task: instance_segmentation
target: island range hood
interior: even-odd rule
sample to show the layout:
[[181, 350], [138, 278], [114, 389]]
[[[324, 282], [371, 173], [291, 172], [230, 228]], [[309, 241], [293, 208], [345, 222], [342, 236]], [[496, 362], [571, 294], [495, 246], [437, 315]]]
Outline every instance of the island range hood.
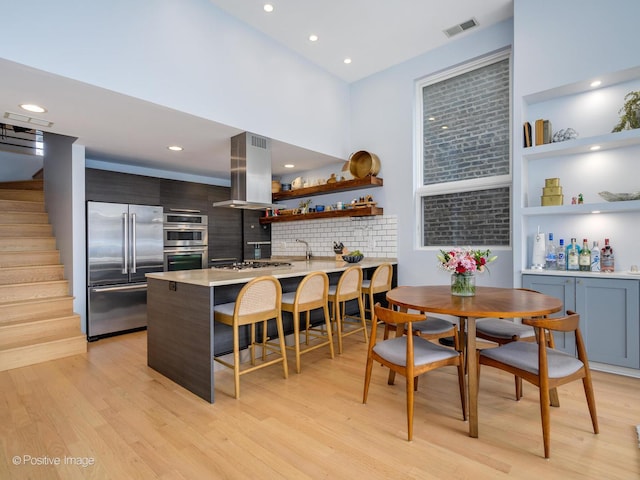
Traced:
[[248, 132], [244, 132], [231, 138], [231, 158], [230, 162], [231, 184], [231, 199], [226, 201], [212, 203], [214, 207], [227, 207], [256, 210], [271, 208], [276, 208], [280, 206], [272, 204], [271, 179], [271, 139]]

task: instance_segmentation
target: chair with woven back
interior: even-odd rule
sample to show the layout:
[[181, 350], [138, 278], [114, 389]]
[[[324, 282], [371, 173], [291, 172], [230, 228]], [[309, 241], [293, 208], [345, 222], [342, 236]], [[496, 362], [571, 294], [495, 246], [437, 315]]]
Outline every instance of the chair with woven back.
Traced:
[[374, 362], [378, 362], [387, 367], [393, 372], [404, 376], [406, 380], [406, 399], [408, 440], [412, 441], [413, 431], [414, 403], [414, 392], [417, 388], [417, 380], [419, 376], [429, 371], [446, 366], [456, 366], [458, 371], [458, 379], [463, 420], [466, 420], [466, 394], [464, 364], [462, 353], [439, 345], [415, 335], [400, 335], [390, 339], [378, 340], [377, 329], [378, 320], [391, 325], [396, 331], [400, 330], [413, 331], [413, 324], [424, 320], [424, 315], [396, 311], [382, 307], [378, 302], [374, 307], [374, 319], [368, 347], [364, 386], [363, 401], [366, 405]]
[[362, 294], [364, 298], [364, 312], [369, 314], [368, 320], [371, 320], [373, 316], [373, 308], [375, 301], [375, 295], [389, 291], [392, 287], [393, 273], [393, 264], [385, 262], [376, 267], [370, 279], [363, 279], [361, 289]]
[[[331, 358], [334, 358], [334, 350], [328, 304], [329, 281], [326, 272], [317, 271], [308, 274], [302, 279], [295, 292], [289, 292], [282, 295], [282, 310], [291, 313], [293, 317], [294, 335], [294, 345], [289, 348], [294, 350], [296, 358], [296, 372], [301, 373], [301, 354], [323, 347], [328, 345]], [[314, 327], [311, 323], [310, 311], [322, 309], [324, 324]], [[304, 327], [304, 333], [305, 337], [304, 348], [301, 348], [300, 331], [300, 316], [301, 312], [306, 312]], [[310, 340], [316, 340], [313, 344]]]
[[[338, 339], [338, 352], [342, 354], [343, 348], [343, 337], [354, 334], [359, 332], [363, 332], [365, 344], [368, 340], [367, 328], [361, 292], [363, 273], [360, 266], [353, 265], [342, 272], [337, 284], [329, 286], [328, 300], [332, 305], [332, 319], [336, 328], [336, 335]], [[358, 317], [346, 315], [346, 303], [353, 300], [357, 301], [359, 313]], [[346, 329], [347, 325], [352, 328]]]
[[[247, 373], [278, 363], [282, 363], [284, 378], [288, 378], [288, 371], [281, 310], [282, 289], [279, 281], [274, 276], [262, 276], [253, 279], [244, 285], [236, 297], [236, 302], [214, 305], [214, 320], [232, 327], [233, 331], [233, 364], [219, 357], [213, 357], [216, 361], [233, 370], [234, 374], [235, 398], [239, 398], [240, 392], [240, 376]], [[240, 327], [249, 326], [250, 330], [250, 339], [248, 347], [251, 355], [251, 367], [240, 370]], [[275, 318], [278, 337], [278, 347], [268, 344], [267, 322]], [[262, 342], [256, 342], [256, 324], [262, 324]], [[262, 363], [256, 365], [256, 347], [261, 347]], [[267, 350], [276, 351], [280, 354], [275, 358], [267, 361]]]
[[[582, 380], [593, 428], [595, 435], [599, 432], [594, 393], [586, 350], [579, 326], [580, 316], [574, 312], [568, 310], [565, 317], [527, 319], [523, 319], [523, 323], [535, 329], [537, 342], [511, 342], [498, 347], [481, 350], [478, 354], [479, 367], [484, 364], [505, 371], [536, 385], [539, 389], [540, 404], [545, 458], [550, 457], [550, 404], [552, 404], [551, 393], [559, 386], [580, 379]], [[546, 331], [574, 332], [577, 351], [577, 357], [549, 347], [546, 338]]]

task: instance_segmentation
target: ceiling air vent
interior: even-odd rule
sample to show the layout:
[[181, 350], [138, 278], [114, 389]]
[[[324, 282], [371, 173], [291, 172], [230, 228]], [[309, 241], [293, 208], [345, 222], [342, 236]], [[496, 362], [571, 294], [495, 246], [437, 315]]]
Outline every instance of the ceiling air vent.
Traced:
[[469, 29], [476, 27], [478, 24], [477, 20], [474, 17], [468, 20], [443, 31], [448, 36], [446, 37], [451, 37], [455, 35], [463, 32]]

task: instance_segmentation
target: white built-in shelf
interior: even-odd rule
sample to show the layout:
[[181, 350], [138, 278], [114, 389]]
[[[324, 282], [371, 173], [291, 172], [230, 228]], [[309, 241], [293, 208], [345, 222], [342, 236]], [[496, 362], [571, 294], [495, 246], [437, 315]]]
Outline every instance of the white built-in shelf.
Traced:
[[600, 145], [600, 151], [632, 146], [636, 145], [640, 145], [640, 129], [635, 129], [589, 137], [570, 140], [525, 148], [523, 150], [523, 158], [529, 160], [541, 159], [587, 153], [591, 152], [590, 148], [595, 145]]
[[607, 202], [570, 205], [525, 207], [521, 212], [523, 216], [570, 215], [591, 214], [596, 212], [603, 213], [615, 213], [640, 212], [640, 200], [633, 200], [629, 201]]

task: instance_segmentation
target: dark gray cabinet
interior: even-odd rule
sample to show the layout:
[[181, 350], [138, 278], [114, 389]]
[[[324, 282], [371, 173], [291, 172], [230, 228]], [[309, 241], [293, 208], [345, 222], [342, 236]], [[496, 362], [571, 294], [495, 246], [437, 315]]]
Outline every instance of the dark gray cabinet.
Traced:
[[[581, 315], [581, 327], [590, 361], [637, 369], [640, 368], [640, 281], [632, 279], [577, 277], [534, 275], [525, 274], [523, 278], [523, 287], [528, 288], [561, 298], [564, 302], [564, 310], [574, 310]], [[555, 337], [558, 348], [573, 354], [575, 353], [575, 341], [571, 335], [566, 337]]]
[[153, 177], [94, 169], [85, 169], [85, 196], [87, 201], [92, 201], [116, 203], [124, 203], [146, 205], [161, 205], [160, 186], [161, 179]]

